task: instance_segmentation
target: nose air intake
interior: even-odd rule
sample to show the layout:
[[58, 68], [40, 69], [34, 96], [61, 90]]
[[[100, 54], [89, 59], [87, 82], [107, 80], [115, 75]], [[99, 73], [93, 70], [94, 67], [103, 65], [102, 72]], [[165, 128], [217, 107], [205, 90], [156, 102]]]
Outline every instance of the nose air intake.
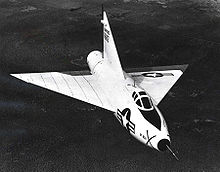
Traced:
[[170, 141], [167, 139], [163, 139], [161, 140], [160, 140], [158, 144], [158, 148], [160, 151], [164, 151], [167, 150], [167, 146], [170, 147]]
[[171, 150], [170, 145], [170, 141], [167, 139], [163, 139], [159, 141], [158, 144], [158, 150], [162, 151], [166, 151], [168, 149], [170, 151], [177, 161], [179, 160], [179, 159], [173, 151]]

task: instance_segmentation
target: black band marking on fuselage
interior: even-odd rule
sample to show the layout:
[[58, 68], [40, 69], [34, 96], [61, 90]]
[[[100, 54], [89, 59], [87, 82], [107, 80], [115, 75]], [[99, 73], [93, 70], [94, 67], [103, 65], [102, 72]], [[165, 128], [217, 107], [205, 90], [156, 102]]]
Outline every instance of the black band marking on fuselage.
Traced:
[[147, 146], [149, 142], [152, 147], [153, 147], [150, 141], [155, 137], [157, 136], [155, 135], [150, 138], [149, 139], [148, 129], [147, 131], [147, 135], [148, 141], [146, 143]]

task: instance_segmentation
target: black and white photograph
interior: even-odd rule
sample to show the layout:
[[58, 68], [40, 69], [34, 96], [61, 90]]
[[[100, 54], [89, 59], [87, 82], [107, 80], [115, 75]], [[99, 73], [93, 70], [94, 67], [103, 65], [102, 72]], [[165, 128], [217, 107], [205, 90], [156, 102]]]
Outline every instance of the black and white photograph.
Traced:
[[220, 172], [220, 166], [220, 0], [0, 0], [0, 172], [124, 172]]

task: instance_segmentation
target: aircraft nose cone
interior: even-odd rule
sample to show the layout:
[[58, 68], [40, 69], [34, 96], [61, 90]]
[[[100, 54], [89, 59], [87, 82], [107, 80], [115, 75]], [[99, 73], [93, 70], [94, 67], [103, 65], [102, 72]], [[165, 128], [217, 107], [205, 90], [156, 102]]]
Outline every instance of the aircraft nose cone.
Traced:
[[159, 141], [157, 146], [158, 148], [158, 150], [163, 151], [167, 150], [167, 146], [170, 147], [170, 141], [167, 139], [163, 139]]

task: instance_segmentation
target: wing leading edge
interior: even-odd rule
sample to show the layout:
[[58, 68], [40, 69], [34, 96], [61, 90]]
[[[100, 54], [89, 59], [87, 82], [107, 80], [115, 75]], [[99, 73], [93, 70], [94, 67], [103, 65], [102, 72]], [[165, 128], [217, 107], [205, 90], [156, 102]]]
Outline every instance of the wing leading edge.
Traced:
[[132, 77], [137, 85], [138, 85], [148, 92], [155, 102], [157, 106], [157, 104], [159, 104], [164, 97], [184, 72], [188, 66], [189, 65], [176, 65], [172, 66], [166, 66], [156, 67], [136, 68], [127, 70], [127, 71]]

